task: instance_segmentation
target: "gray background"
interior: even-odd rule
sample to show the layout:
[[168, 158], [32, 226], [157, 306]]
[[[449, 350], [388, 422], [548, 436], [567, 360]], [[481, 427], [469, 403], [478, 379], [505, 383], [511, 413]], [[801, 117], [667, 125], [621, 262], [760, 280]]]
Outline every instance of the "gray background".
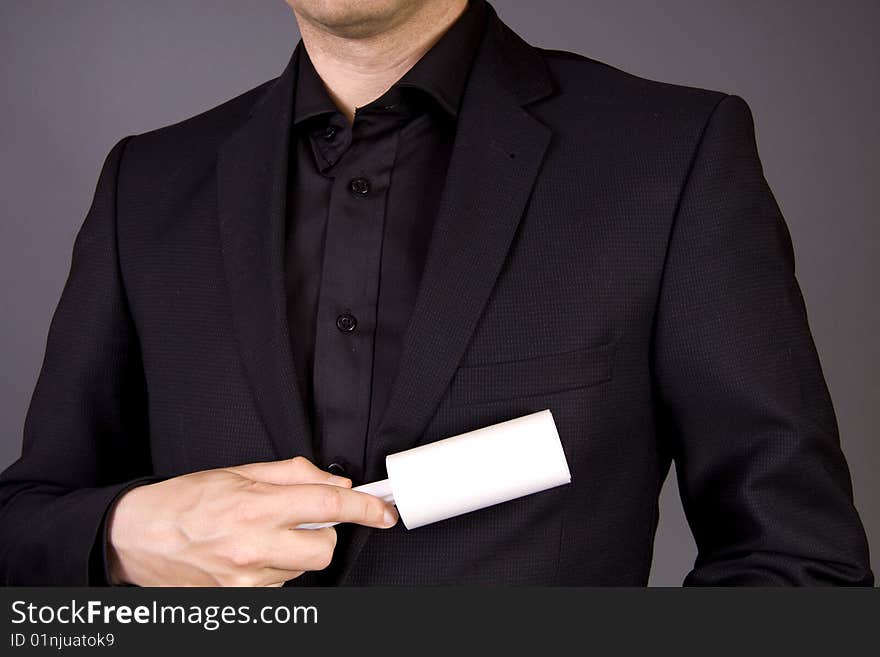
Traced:
[[[880, 204], [880, 130], [877, 118], [880, 50], [876, 43], [880, 1], [704, 0], [495, 0], [493, 5], [506, 22], [534, 45], [578, 52], [642, 76], [740, 94], [752, 107], [765, 172], [789, 223], [812, 328], [838, 415], [843, 447], [851, 466], [857, 506], [867, 527], [875, 568], [880, 561], [880, 493], [876, 477], [880, 462], [875, 433], [880, 421], [880, 310], [877, 303], [877, 209]], [[175, 122], [213, 106], [281, 73], [299, 34], [292, 13], [282, 0], [0, 0], [0, 274], [0, 355], [0, 469], [18, 457], [23, 419], [41, 362], [49, 322], [68, 271], [73, 238], [87, 210], [104, 156], [119, 137]], [[678, 585], [694, 560], [695, 550], [671, 475], [664, 490], [651, 584]]]

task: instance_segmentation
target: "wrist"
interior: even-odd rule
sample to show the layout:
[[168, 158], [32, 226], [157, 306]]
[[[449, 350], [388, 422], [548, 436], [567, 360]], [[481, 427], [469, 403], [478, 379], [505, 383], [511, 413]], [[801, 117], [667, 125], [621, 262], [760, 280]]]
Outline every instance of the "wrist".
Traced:
[[106, 560], [107, 575], [110, 585], [114, 586], [134, 584], [126, 569], [127, 554], [129, 548], [135, 541], [133, 534], [136, 526], [132, 521], [137, 515], [135, 510], [141, 485], [122, 494], [114, 503], [108, 513], [107, 519]]

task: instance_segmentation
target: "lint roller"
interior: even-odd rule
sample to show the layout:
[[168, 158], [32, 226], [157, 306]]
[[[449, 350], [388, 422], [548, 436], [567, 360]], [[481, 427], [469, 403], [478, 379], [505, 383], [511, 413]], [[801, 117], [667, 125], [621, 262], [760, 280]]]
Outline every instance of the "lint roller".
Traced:
[[[569, 483], [571, 476], [563, 449], [551, 411], [547, 409], [386, 456], [387, 479], [353, 488], [395, 504], [402, 522], [409, 530]], [[338, 523], [307, 523], [296, 526], [301, 529], [314, 529], [331, 526]]]

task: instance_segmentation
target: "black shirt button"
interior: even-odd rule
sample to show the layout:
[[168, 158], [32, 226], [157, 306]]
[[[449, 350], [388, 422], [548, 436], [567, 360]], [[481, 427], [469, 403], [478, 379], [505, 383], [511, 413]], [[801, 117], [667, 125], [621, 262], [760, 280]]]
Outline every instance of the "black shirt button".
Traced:
[[327, 465], [327, 470], [330, 474], [343, 477], [347, 476], [347, 472], [346, 468], [344, 464], [337, 461], [333, 461], [328, 467]]
[[338, 329], [343, 332], [349, 332], [354, 331], [357, 325], [357, 321], [355, 317], [349, 313], [345, 313], [337, 316], [336, 324]]
[[336, 133], [336, 127], [332, 125], [328, 125], [324, 131], [321, 135], [324, 139], [329, 141], [333, 139]]
[[365, 196], [369, 193], [370, 185], [368, 179], [361, 177], [350, 179], [349, 187], [352, 193], [357, 196]]

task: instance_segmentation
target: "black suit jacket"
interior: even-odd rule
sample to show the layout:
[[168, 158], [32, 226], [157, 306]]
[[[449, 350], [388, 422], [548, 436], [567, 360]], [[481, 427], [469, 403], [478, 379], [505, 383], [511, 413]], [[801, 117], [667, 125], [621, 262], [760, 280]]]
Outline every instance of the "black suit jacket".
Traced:
[[[489, 24], [466, 91], [439, 214], [391, 400], [368, 442], [367, 480], [383, 478], [386, 454], [549, 407], [554, 414], [572, 473], [572, 484], [416, 530], [345, 527], [332, 568], [292, 583], [394, 584], [399, 583], [646, 584], [662, 483], [674, 458], [683, 504], [700, 552], [685, 584], [871, 584], [865, 535], [853, 504], [849, 474], [796, 278], [789, 233], [762, 173], [749, 108], [740, 97], [643, 80], [576, 54], [531, 47], [490, 12]], [[105, 160], [93, 204], [75, 242], [71, 271], [51, 326], [45, 359], [27, 417], [23, 456], [3, 474], [0, 489], [0, 574], [11, 584], [85, 584], [103, 518], [114, 497], [133, 484], [203, 469], [314, 453], [307, 413], [300, 402], [286, 322], [283, 277], [284, 205], [293, 68], [279, 77], [188, 121], [121, 140]]]

